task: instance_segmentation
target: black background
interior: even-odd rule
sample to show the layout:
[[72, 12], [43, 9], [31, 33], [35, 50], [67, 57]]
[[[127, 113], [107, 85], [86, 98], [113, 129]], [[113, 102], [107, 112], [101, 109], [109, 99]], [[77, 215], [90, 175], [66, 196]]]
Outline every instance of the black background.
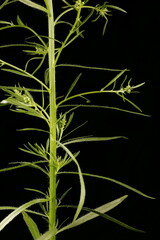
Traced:
[[[75, 112], [74, 127], [88, 119], [88, 124], [82, 129], [77, 132], [77, 136], [91, 134], [98, 136], [110, 136], [121, 135], [126, 136], [129, 140], [120, 140], [112, 142], [81, 145], [75, 147], [73, 151], [81, 150], [79, 161], [83, 171], [106, 176], [122, 181], [156, 198], [156, 200], [147, 199], [112, 183], [100, 180], [86, 179], [87, 196], [85, 205], [93, 208], [126, 194], [129, 195], [128, 199], [121, 205], [110, 212], [110, 215], [135, 227], [145, 230], [145, 234], [131, 232], [105, 220], [98, 218], [76, 229], [66, 231], [57, 238], [72, 239], [82, 238], [86, 240], [99, 238], [114, 240], [118, 238], [122, 240], [132, 239], [141, 240], [159, 239], [159, 216], [160, 212], [159, 205], [159, 122], [159, 56], [160, 52], [159, 43], [159, 19], [158, 4], [155, 0], [148, 4], [143, 0], [136, 3], [132, 0], [124, 1], [114, 1], [110, 4], [116, 4], [126, 10], [127, 14], [113, 11], [113, 15], [110, 19], [105, 34], [102, 38], [103, 19], [95, 23], [86, 24], [85, 39], [81, 39], [65, 50], [62, 56], [62, 62], [113, 68], [127, 68], [131, 70], [128, 76], [132, 78], [133, 85], [145, 82], [140, 94], [132, 94], [131, 99], [142, 108], [144, 113], [151, 115], [151, 117], [145, 117], [108, 110], [81, 109]], [[46, 139], [43, 135], [19, 132], [15, 129], [26, 127], [43, 127], [42, 123], [38, 120], [10, 112], [7, 108], [1, 108], [0, 119], [1, 132], [0, 143], [1, 148], [0, 163], [1, 168], [6, 167], [8, 162], [28, 160], [27, 156], [16, 149], [28, 141], [44, 143]], [[33, 169], [24, 169], [0, 174], [0, 205], [10, 205], [17, 206], [37, 196], [22, 189], [25, 187], [36, 187], [44, 190], [47, 186], [47, 179]], [[47, 19], [44, 15], [21, 4], [15, 4], [2, 10], [0, 14], [0, 20], [15, 21], [18, 14], [24, 22], [31, 26], [42, 34], [47, 34]], [[95, 86], [103, 86], [104, 81], [113, 75], [109, 73], [101, 73], [84, 71], [82, 78], [76, 90], [94, 89]], [[9, 239], [12, 235], [17, 239], [31, 239], [21, 218], [19, 216], [1, 232], [1, 239]], [[57, 91], [59, 95], [64, 94], [67, 86], [78, 75], [79, 70], [70, 70], [57, 71]], [[76, 177], [61, 176], [61, 183], [59, 189], [59, 195], [72, 185], [73, 187], [70, 197], [66, 198], [71, 204], [76, 204], [79, 186]], [[26, 31], [17, 30], [5, 31], [0, 32], [0, 38], [1, 44], [19, 41], [20, 43], [27, 35]], [[12, 49], [0, 49], [1, 58], [16, 63], [20, 66], [24, 66], [25, 55]], [[98, 102], [108, 106], [130, 107], [117, 97], [105, 96], [100, 98], [93, 98], [92, 103]], [[1, 72], [1, 80], [4, 85], [12, 82], [15, 84], [18, 79], [11, 75]], [[66, 31], [59, 28], [55, 36], [62, 38]], [[55, 0], [56, 12], [60, 10], [59, 2]], [[0, 212], [1, 220], [5, 213]], [[45, 232], [45, 223], [41, 229]], [[64, 218], [60, 210], [59, 215]], [[0, 98], [3, 99], [3, 93]]]

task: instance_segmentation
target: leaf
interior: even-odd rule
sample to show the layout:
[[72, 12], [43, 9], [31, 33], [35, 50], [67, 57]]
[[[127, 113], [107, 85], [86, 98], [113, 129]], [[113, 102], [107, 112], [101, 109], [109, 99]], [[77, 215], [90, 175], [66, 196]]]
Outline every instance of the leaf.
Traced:
[[6, 5], [7, 5], [7, 4], [9, 0], [5, 0], [0, 6], [0, 10], [1, 9]]
[[48, 231], [42, 235], [37, 239], [35, 240], [49, 240], [56, 235], [56, 231], [55, 231], [52, 229]]
[[[44, 218], [46, 217], [46, 215], [42, 213], [30, 210], [27, 209], [24, 211], [35, 215], [40, 216]], [[0, 209], [1, 211], [4, 210], [13, 210], [17, 209], [17, 207], [7, 206], [5, 206], [1, 207], [0, 205]]]
[[0, 222], [0, 231], [5, 228], [6, 224], [7, 225], [16, 217], [28, 208], [35, 204], [49, 201], [45, 199], [35, 199], [33, 200], [32, 200], [22, 205], [13, 211], [11, 212], [13, 213], [11, 213]]
[[103, 205], [95, 209], [85, 208], [82, 209], [87, 211], [91, 212], [79, 218], [75, 221], [64, 227], [58, 231], [58, 233], [63, 231], [80, 225], [97, 217], [102, 213], [105, 213], [109, 211], [117, 206], [122, 202], [129, 196], [126, 196], [128, 195], [123, 196], [117, 199]]
[[[41, 94], [42, 90], [43, 89], [28, 88], [21, 87], [17, 86], [0, 86], [0, 90], [1, 89], [4, 91], [8, 90], [6, 89], [11, 90], [15, 90], [15, 87], [17, 90], [21, 90], [24, 91], [24, 89], [31, 92], [40, 92]], [[44, 90], [42, 91], [46, 92], [46, 90]]]
[[103, 91], [107, 88], [114, 83], [127, 71], [129, 70], [127, 69], [123, 69], [125, 70], [121, 70], [121, 72], [117, 74], [114, 78], [101, 89], [101, 91]]
[[73, 82], [70, 87], [65, 97], [66, 99], [68, 97], [76, 85], [82, 74], [83, 73], [80, 73]]
[[17, 131], [37, 131], [46, 133], [50, 133], [49, 132], [43, 129], [33, 128], [24, 128], [22, 129], [17, 129]]
[[69, 149], [63, 144], [59, 142], [58, 141], [59, 146], [68, 154], [75, 163], [77, 165], [79, 178], [80, 182], [80, 195], [79, 204], [78, 204], [76, 212], [74, 216], [73, 223], [76, 220], [80, 213], [83, 207], [85, 199], [86, 192], [85, 187], [85, 185], [82, 172], [78, 162], [77, 161], [75, 157]]
[[27, 164], [19, 165], [18, 166], [10, 167], [2, 169], [0, 169], [0, 172], [4, 172], [13, 170], [24, 167], [29, 166], [30, 166], [30, 163]]
[[134, 103], [127, 98], [125, 96], [118, 93], [116, 94], [121, 97], [124, 101], [126, 101], [130, 104], [140, 112], [142, 112], [142, 110]]
[[18, 1], [28, 6], [39, 10], [47, 13], [48, 12], [46, 8], [30, 0], [20, 0]]
[[62, 194], [62, 195], [59, 199], [60, 203], [68, 193], [72, 188], [72, 187], [68, 189]]
[[107, 106], [99, 105], [95, 105], [79, 104], [67, 104], [59, 106], [62, 107], [76, 107], [76, 105], [78, 109], [78, 107], [91, 108], [98, 108], [103, 109], [114, 110], [123, 112], [137, 115], [146, 117], [150, 117], [150, 115], [144, 114], [140, 112], [131, 111], [126, 109], [122, 109], [117, 107]]
[[[99, 216], [104, 218], [108, 220], [121, 226], [122, 227], [123, 227], [129, 230], [141, 233], [145, 233], [145, 231], [138, 229], [127, 224], [108, 215], [108, 214], [101, 213], [100, 211], [96, 211], [96, 210], [84, 207], [83, 210], [92, 212], [98, 215], [97, 217]], [[67, 207], [75, 208], [76, 206], [69, 205], [69, 207], [67, 204]], [[57, 233], [61, 232], [61, 228], [60, 231]], [[66, 230], [68, 229], [63, 229]], [[77, 220], [78, 222], [78, 219]]]
[[0, 69], [7, 72], [10, 72], [24, 77], [30, 77], [24, 72], [23, 72], [11, 69], [3, 68]]
[[108, 8], [111, 8], [122, 12], [127, 13], [125, 10], [117, 6], [112, 5], [108, 5]]
[[117, 69], [104, 68], [100, 67], [87, 66], [76, 64], [57, 64], [56, 67], [66, 67], [79, 68], [91, 70], [95, 70], [106, 71], [113, 71], [118, 72], [123, 70]]
[[116, 136], [112, 137], [84, 137], [74, 138], [70, 140], [65, 141], [63, 144], [66, 145], [74, 143], [88, 142], [101, 141], [106, 141], [115, 140], [120, 138], [127, 139], [126, 137], [120, 136]]
[[[151, 199], [155, 199], [155, 198], [145, 194], [142, 192], [124, 183], [117, 180], [111, 178], [98, 175], [87, 173], [82, 173], [84, 177], [85, 176], [92, 177], [101, 179], [109, 181], [119, 185], [132, 191], [144, 197]], [[58, 172], [58, 174], [79, 174], [76, 172]]]
[[26, 26], [25, 25], [22, 21], [18, 15], [17, 18], [17, 23], [22, 26]]
[[[28, 77], [35, 80], [37, 82], [42, 86], [49, 92], [49, 88], [40, 80], [37, 78], [32, 74], [31, 74], [28, 72], [14, 65], [0, 59], [0, 64], [5, 65], [7, 65], [9, 67], [14, 69], [15, 70], [9, 69], [3, 69], [2, 67], [2, 70], [10, 72], [23, 76]], [[37, 36], [35, 32], [34, 32], [37, 37], [40, 35]], [[41, 40], [40, 36], [39, 39]]]
[[112, 217], [107, 214], [102, 214], [100, 213], [99, 215], [104, 218], [121, 226], [122, 227], [123, 227], [129, 230], [141, 233], [145, 233], [145, 231], [138, 229], [127, 224], [116, 219]]
[[40, 237], [41, 234], [40, 233], [37, 225], [33, 219], [25, 212], [22, 212], [23, 218], [32, 236], [34, 240], [35, 240]]

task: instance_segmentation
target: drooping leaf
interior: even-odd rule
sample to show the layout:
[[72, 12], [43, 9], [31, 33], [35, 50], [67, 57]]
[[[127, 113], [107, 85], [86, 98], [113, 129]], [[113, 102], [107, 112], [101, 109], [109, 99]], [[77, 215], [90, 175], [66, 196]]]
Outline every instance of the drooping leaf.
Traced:
[[90, 213], [87, 214], [79, 218], [73, 222], [59, 230], [58, 233], [68, 229], [71, 228], [78, 226], [99, 216], [101, 212], [102, 213], [105, 213], [109, 211], [117, 206], [127, 198], [127, 195], [124, 196], [119, 198], [103, 205], [95, 209], [83, 208], [84, 209], [90, 212]]
[[[95, 217], [101, 216], [99, 217], [105, 218], [105, 219], [110, 221], [121, 226], [122, 227], [127, 229], [133, 231], [141, 233], [145, 233], [145, 231], [138, 229], [127, 224], [119, 220], [112, 217], [105, 213], [105, 214], [99, 211], [85, 207], [83, 207], [83, 208], [84, 211], [88, 211], [95, 214], [96, 215], [98, 215]], [[65, 206], [68, 207], [75, 208], [76, 206], [69, 205]], [[58, 231], [61, 232], [61, 231], [63, 228]], [[64, 229], [65, 231], [66, 230], [68, 229]], [[77, 220], [78, 222], [78, 219]]]
[[122, 98], [122, 99], [130, 104], [136, 109], [140, 112], [142, 112], [142, 110], [134, 103], [123, 95], [122, 95], [118, 93], [116, 94]]
[[[124, 183], [117, 180], [111, 178], [98, 175], [87, 173], [82, 173], [84, 177], [85, 176], [86, 176], [100, 179], [109, 181], [119, 185], [136, 193], [144, 197], [151, 199], [155, 199], [155, 198], [143, 193], [143, 192], [140, 191], [135, 188], [128, 185]], [[79, 174], [76, 172], [58, 172], [58, 174]]]
[[7, 68], [1, 68], [1, 70], [8, 72], [13, 73], [17, 75], [19, 75], [24, 77], [28, 77], [30, 76], [26, 75], [27, 74], [23, 72], [25, 71], [19, 71]]
[[13, 213], [11, 213], [0, 222], [0, 231], [6, 227], [6, 225], [7, 225], [16, 217], [28, 208], [32, 206], [33, 205], [44, 202], [45, 202], [49, 201], [45, 199], [36, 199], [32, 200], [22, 205], [13, 211], [11, 212]]
[[123, 112], [136, 115], [147, 117], [149, 117], [151, 116], [140, 112], [131, 111], [127, 109], [122, 109], [117, 107], [107, 106], [100, 105], [80, 104], [66, 104], [64, 105], [59, 106], [62, 107], [74, 107], [78, 106], [76, 107], [87, 108], [93, 108], [97, 109], [96, 108], [108, 110], [114, 110]]
[[25, 212], [22, 212], [23, 218], [32, 236], [34, 240], [38, 240], [36, 239], [39, 238], [41, 235], [39, 231], [38, 227], [34, 220]]
[[[40, 216], [44, 218], [46, 217], [46, 215], [42, 213], [27, 209], [26, 208], [25, 212], [30, 213], [34, 215]], [[1, 207], [0, 205], [0, 211], [3, 211], [8, 210], [6, 211], [10, 210], [14, 210], [18, 208], [17, 207], [7, 206], [6, 206]]]
[[63, 144], [59, 142], [58, 143], [58, 144], [71, 158], [75, 163], [77, 165], [79, 178], [80, 180], [80, 195], [79, 204], [78, 204], [76, 212], [74, 216], [73, 222], [77, 219], [83, 207], [85, 199], [86, 194], [85, 185], [81, 169], [78, 162], [75, 157], [69, 149]]

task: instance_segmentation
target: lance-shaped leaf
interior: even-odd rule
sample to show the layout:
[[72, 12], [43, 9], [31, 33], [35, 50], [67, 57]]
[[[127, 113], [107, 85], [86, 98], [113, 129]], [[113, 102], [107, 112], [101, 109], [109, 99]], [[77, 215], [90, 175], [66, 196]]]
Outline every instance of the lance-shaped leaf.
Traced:
[[109, 106], [97, 105], [93, 105], [87, 104], [89, 105], [83, 104], [67, 104], [59, 106], [62, 107], [66, 107], [70, 108], [73, 107], [81, 108], [79, 107], [84, 108], [93, 108], [97, 109], [96, 108], [108, 110], [113, 110], [120, 111], [126, 113], [137, 115], [145, 117], [149, 117], [151, 116], [146, 114], [136, 111], [138, 112], [134, 111], [131, 111], [127, 109], [124, 109], [116, 107]]
[[0, 10], [5, 6], [8, 4], [9, 0], [5, 0], [0, 6]]
[[7, 225], [16, 217], [23, 212], [28, 208], [35, 204], [42, 203], [42, 202], [46, 202], [49, 200], [43, 199], [35, 199], [33, 200], [32, 200], [22, 205], [16, 209], [6, 217], [0, 222], [0, 231], [6, 227], [6, 225]]
[[[109, 181], [119, 185], [127, 189], [131, 190], [131, 191], [136, 193], [144, 197], [151, 199], [155, 199], [155, 198], [144, 193], [133, 187], [129, 185], [119, 181], [112, 178], [107, 177], [93, 174], [87, 173], [82, 173], [84, 177], [85, 176], [86, 176], [100, 179]], [[58, 172], [58, 174], [79, 174], [76, 172]]]
[[85, 185], [81, 169], [78, 162], [75, 157], [69, 149], [63, 144], [59, 142], [58, 141], [59, 146], [68, 154], [75, 163], [77, 165], [79, 178], [80, 182], [80, 195], [79, 204], [78, 204], [76, 212], [74, 216], [73, 222], [77, 219], [83, 207], [85, 199], [86, 194]]
[[123, 70], [119, 73], [108, 83], [100, 90], [103, 91], [111, 85], [115, 83], [127, 70], [128, 72], [128, 69], [125, 69]]
[[115, 136], [113, 137], [83, 137], [75, 138], [68, 140], [64, 142], [64, 145], [66, 145], [74, 143], [89, 142], [105, 141], [115, 140], [120, 138], [127, 139], [126, 137], [122, 136]]
[[109, 211], [117, 206], [127, 198], [127, 195], [126, 195], [124, 196], [123, 196], [117, 199], [103, 205], [95, 209], [83, 208], [86, 209], [88, 211], [89, 211], [91, 212], [79, 218], [75, 221], [64, 227], [57, 232], [59, 233], [63, 231], [80, 225], [97, 217], [101, 214], [99, 213], [105, 213]]
[[35, 240], [40, 237], [41, 234], [40, 233], [37, 225], [33, 219], [25, 212], [22, 212], [23, 216], [23, 218], [32, 236], [34, 240]]
[[76, 85], [82, 74], [83, 73], [80, 73], [73, 82], [70, 87], [65, 97], [66, 99], [68, 97]]
[[[102, 213], [99, 211], [85, 207], [83, 209], [84, 211], [88, 211], [92, 213], [96, 214], [101, 217], [106, 219], [107, 220], [108, 220], [121, 226], [122, 227], [123, 227], [129, 230], [141, 233], [145, 233], [145, 231], [138, 229], [127, 224], [123, 222], [112, 217], [105, 213]], [[75, 208], [76, 206], [69, 205], [68, 207], [68, 205], [65, 207]], [[61, 228], [60, 231], [58, 232], [61, 232]], [[66, 230], [68, 229], [63, 229]], [[77, 220], [78, 222], [78, 219]]]
[[42, 81], [37, 78], [32, 74], [31, 74], [28, 72], [14, 65], [2, 60], [1, 58], [0, 60], [0, 67], [5, 66], [5, 65], [9, 67], [10, 68], [1, 68], [1, 70], [2, 70], [16, 74], [21, 76], [26, 77], [33, 79], [46, 89], [47, 89], [48, 92], [49, 90], [49, 89]]
[[20, 0], [18, 1], [28, 6], [39, 10], [47, 13], [48, 12], [46, 8], [30, 0]]

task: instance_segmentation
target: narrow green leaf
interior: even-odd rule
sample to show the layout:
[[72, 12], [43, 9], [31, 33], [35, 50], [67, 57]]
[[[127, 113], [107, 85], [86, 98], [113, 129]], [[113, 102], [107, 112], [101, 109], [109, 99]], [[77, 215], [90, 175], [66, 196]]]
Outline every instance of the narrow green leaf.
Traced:
[[[20, 75], [27, 77], [28, 77], [35, 80], [37, 82], [42, 86], [49, 92], [49, 88], [40, 80], [37, 78], [32, 74], [31, 74], [28, 72], [14, 65], [2, 60], [1, 58], [0, 60], [0, 64], [1, 64], [3, 65], [1, 66], [6, 65], [11, 68], [7, 69], [6, 70], [6, 71], [14, 73]], [[42, 41], [38, 34], [38, 36], [37, 35], [32, 29], [31, 29], [34, 34], [38, 37], [39, 37], [40, 40], [41, 41]], [[13, 69], [13, 70], [11, 69], [12, 67]]]
[[106, 141], [115, 140], [120, 138], [127, 139], [126, 137], [122, 136], [116, 136], [112, 137], [84, 137], [74, 138], [70, 140], [65, 141], [63, 144], [66, 145], [75, 143], [88, 142], [102, 141]]
[[142, 112], [142, 110], [134, 103], [123, 95], [122, 95], [118, 93], [116, 94], [122, 98], [122, 99], [130, 104], [140, 112]]
[[33, 219], [25, 212], [22, 212], [23, 216], [23, 218], [32, 236], [34, 240], [38, 240], [36, 239], [39, 238], [41, 234], [40, 233], [37, 225]]
[[127, 113], [141, 116], [146, 117], [150, 117], [150, 115], [144, 114], [140, 112], [131, 111], [126, 109], [122, 109], [117, 107], [107, 106], [99, 105], [79, 104], [67, 104], [59, 106], [62, 107], [76, 107], [76, 105], [78, 109], [78, 107], [89, 108], [98, 108], [103, 109], [114, 110], [123, 112]]
[[118, 71], [119, 72], [123, 70], [117, 69], [104, 68], [100, 67], [87, 66], [76, 64], [57, 64], [56, 67], [67, 67], [78, 68], [92, 70], [108, 71], [113, 71], [117, 72]]
[[[0, 24], [12, 25], [12, 23], [7, 21], [0, 21]], [[1, 6], [2, 6], [2, 5], [1, 4]]]
[[83, 207], [85, 199], [86, 192], [85, 187], [85, 185], [82, 172], [78, 162], [77, 161], [75, 157], [69, 149], [63, 144], [59, 142], [58, 141], [59, 146], [68, 154], [75, 163], [77, 165], [79, 178], [80, 180], [80, 195], [79, 204], [78, 204], [76, 212], [74, 216], [73, 222], [77, 219]]
[[[88, 121], [87, 121], [83, 123], [73, 129], [65, 134], [63, 137], [64, 138], [77, 130], [84, 126]], [[66, 126], [67, 126], [67, 125], [66, 124]]]
[[8, 72], [13, 73], [17, 75], [19, 75], [25, 77], [29, 77], [26, 73], [19, 71], [11, 69], [5, 68], [1, 68], [1, 70]]
[[114, 78], [101, 89], [101, 91], [103, 91], [107, 88], [114, 83], [127, 71], [129, 70], [127, 69], [123, 69], [125, 70], [121, 70], [121, 72], [117, 74]]
[[[88, 211], [92, 213], [97, 214], [97, 215], [106, 219], [121, 226], [122, 227], [123, 227], [129, 230], [141, 233], [145, 233], [145, 231], [138, 229], [127, 224], [108, 215], [109, 214], [105, 214], [99, 211], [96, 211], [96, 210], [84, 207], [83, 206], [83, 210]], [[67, 205], [66, 207], [76, 208], [76, 206], [69, 205], [69, 206]], [[62, 229], [60, 229], [59, 231], [60, 233]], [[68, 229], [63, 229], [66, 230]], [[78, 219], [77, 220], [78, 222]]]
[[70, 87], [65, 97], [65, 99], [68, 97], [76, 85], [82, 74], [83, 73], [80, 73], [73, 82]]
[[0, 222], [0, 231], [5, 228], [6, 224], [7, 225], [16, 217], [28, 208], [35, 204], [42, 203], [42, 202], [46, 202], [49, 200], [43, 199], [35, 199], [33, 200], [28, 202], [22, 205], [16, 209], [5, 218]]
[[[44, 218], [46, 217], [46, 215], [42, 213], [30, 210], [27, 209], [24, 211], [35, 215], [40, 216]], [[5, 210], [13, 210], [17, 209], [17, 207], [7, 206], [5, 206], [1, 207], [0, 205], [0, 211]]]
[[47, 131], [42, 129], [34, 128], [24, 128], [22, 129], [15, 129], [18, 131], [37, 131], [46, 133], [50, 133]]
[[68, 229], [71, 228], [78, 226], [99, 216], [101, 212], [102, 213], [105, 213], [109, 211], [117, 206], [122, 202], [129, 196], [126, 195], [124, 196], [119, 198], [103, 205], [95, 209], [86, 208], [82, 208], [84, 209], [90, 212], [90, 213], [87, 214], [79, 218], [75, 221], [59, 230], [58, 233]]
[[[42, 90], [43, 89], [28, 88], [21, 87], [17, 86], [0, 86], [0, 89], [4, 90], [2, 91], [11, 90], [16, 90], [14, 89], [19, 90], [24, 91], [24, 90], [32, 92], [40, 92], [41, 94]], [[44, 90], [42, 91], [46, 92], [46, 90]]]
[[7, 4], [9, 0], [5, 0], [0, 6], [0, 11], [6, 4], [7, 6]]
[[[87, 173], [82, 173], [84, 177], [85, 176], [101, 179], [106, 180], [112, 182], [121, 186], [134, 192], [144, 197], [151, 199], [155, 199], [155, 198], [145, 194], [142, 192], [138, 190], [137, 189], [130, 186], [124, 183], [117, 180], [111, 178], [98, 175]], [[58, 174], [79, 174], [76, 172], [58, 172]]]
[[104, 214], [100, 213], [99, 215], [104, 218], [110, 221], [119, 225], [120, 225], [120, 226], [132, 231], [141, 233], [145, 233], [145, 231], [138, 229], [127, 224], [123, 222], [112, 217], [107, 214]]
[[25, 26], [25, 25], [22, 21], [18, 15], [17, 18], [17, 23], [20, 25]]
[[60, 203], [61, 202], [72, 188], [72, 187], [68, 189], [62, 194], [62, 195], [59, 199]]
[[34, 192], [44, 195], [42, 196], [46, 196], [47, 195], [43, 192], [37, 189], [25, 188], [24, 187], [25, 190]]
[[46, 8], [30, 0], [20, 0], [18, 1], [28, 6], [39, 10], [47, 13], [48, 12]]
[[66, 48], [68, 46], [80, 36], [83, 37], [83, 34], [81, 34], [85, 31], [83, 30], [79, 32], [77, 32], [77, 33], [71, 40], [67, 42], [65, 46], [62, 48]]
[[108, 8], [111, 8], [122, 12], [127, 13], [125, 10], [117, 6], [112, 5], [108, 5]]
[[31, 164], [27, 163], [29, 164], [17, 165], [19, 166], [10, 167], [2, 169], [0, 169], [0, 172], [3, 172], [15, 170], [23, 167], [29, 166]]

